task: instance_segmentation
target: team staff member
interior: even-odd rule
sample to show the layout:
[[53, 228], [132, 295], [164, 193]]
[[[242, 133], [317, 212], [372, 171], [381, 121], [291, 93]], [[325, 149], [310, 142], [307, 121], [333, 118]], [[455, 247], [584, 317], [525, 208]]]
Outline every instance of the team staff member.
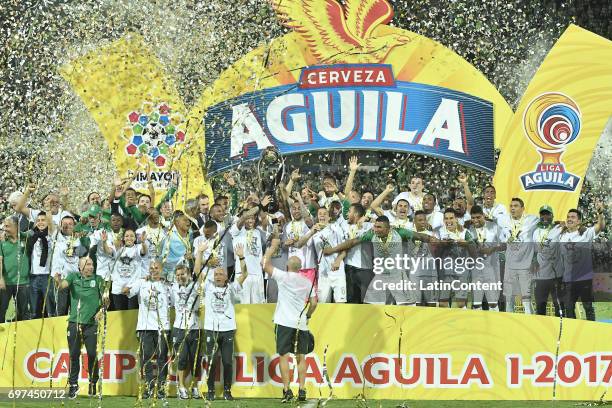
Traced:
[[305, 355], [313, 350], [312, 337], [308, 330], [307, 322], [314, 312], [317, 305], [317, 300], [313, 290], [313, 283], [307, 278], [298, 273], [302, 266], [300, 259], [296, 256], [290, 256], [287, 265], [288, 272], [272, 267], [271, 257], [279, 247], [280, 241], [277, 236], [272, 239], [271, 244], [264, 257], [264, 271], [278, 283], [278, 299], [274, 316], [274, 322], [276, 326], [276, 351], [280, 357], [280, 368], [283, 385], [283, 396], [281, 402], [290, 402], [293, 398], [293, 394], [289, 386], [290, 377], [289, 364], [289, 352], [295, 352], [297, 360], [299, 389], [298, 401], [306, 401], [305, 380], [306, 368]]
[[26, 250], [26, 235], [18, 233], [19, 220], [15, 215], [4, 219], [4, 227], [6, 235], [5, 240], [0, 242], [0, 323], [4, 323], [7, 309], [11, 298], [15, 298], [16, 310], [16, 320], [27, 320], [30, 318], [29, 301], [29, 280], [30, 262]]
[[[204, 282], [204, 298], [205, 304], [204, 333], [206, 344], [206, 355], [210, 365], [207, 381], [208, 390], [207, 395], [207, 400], [212, 401], [215, 397], [215, 386], [214, 381], [217, 368], [217, 356], [220, 352], [223, 366], [224, 384], [223, 399], [228, 400], [233, 400], [231, 393], [231, 384], [233, 372], [233, 361], [234, 341], [236, 326], [234, 304], [239, 302], [244, 283], [248, 277], [243, 244], [237, 244], [233, 249], [240, 265], [241, 273], [234, 282], [229, 283], [227, 273], [222, 267], [217, 267], [214, 271], [213, 282], [201, 274], [199, 275], [200, 282]], [[197, 249], [195, 267], [196, 271], [201, 269], [202, 255], [207, 248], [207, 243], [205, 242]]]
[[93, 260], [87, 256], [79, 259], [79, 272], [69, 273], [62, 281], [56, 274], [56, 280], [60, 289], [67, 289], [69, 293], [71, 306], [68, 321], [67, 337], [70, 357], [69, 378], [69, 398], [75, 399], [79, 391], [78, 378], [80, 371], [80, 360], [82, 343], [84, 343], [87, 352], [88, 360], [89, 386], [88, 395], [93, 396], [96, 392], [96, 384], [99, 378], [97, 352], [97, 338], [98, 322], [102, 316], [101, 306], [103, 302], [107, 307], [110, 303], [107, 296], [103, 296], [104, 288], [104, 280], [95, 274]]
[[559, 239], [562, 229], [561, 225], [553, 223], [553, 210], [549, 205], [544, 205], [539, 209], [540, 221], [534, 233], [534, 239], [537, 264], [536, 270], [534, 278], [535, 282], [535, 289], [536, 313], [539, 315], [546, 315], [546, 308], [549, 295], [551, 296], [555, 310], [555, 316], [560, 317], [559, 303], [563, 271], [563, 267], [560, 250]]

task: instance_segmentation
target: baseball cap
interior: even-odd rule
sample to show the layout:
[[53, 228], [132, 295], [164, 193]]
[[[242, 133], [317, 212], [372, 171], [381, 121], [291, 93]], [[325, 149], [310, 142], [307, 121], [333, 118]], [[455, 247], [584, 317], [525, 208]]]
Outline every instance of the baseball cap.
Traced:
[[392, 202], [392, 206], [395, 207], [396, 204], [401, 200], [409, 201], [409, 196], [408, 192], [403, 192], [399, 194], [398, 194]]
[[539, 212], [540, 213], [544, 212], [548, 212], [552, 215], [554, 215], [552, 207], [548, 205], [544, 205], [540, 207]]

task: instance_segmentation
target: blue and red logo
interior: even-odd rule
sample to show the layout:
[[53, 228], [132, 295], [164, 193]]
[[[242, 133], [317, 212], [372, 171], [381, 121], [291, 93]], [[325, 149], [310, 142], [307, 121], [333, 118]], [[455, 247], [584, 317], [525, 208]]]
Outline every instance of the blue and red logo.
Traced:
[[520, 177], [524, 190], [574, 191], [579, 183], [580, 177], [567, 171], [561, 161], [561, 157], [568, 145], [575, 141], [579, 136], [581, 125], [581, 113], [575, 101], [566, 95], [555, 92], [541, 94], [533, 99], [525, 110], [523, 121], [525, 135], [534, 145], [541, 156], [542, 160], [536, 167], [535, 171], [524, 174]]

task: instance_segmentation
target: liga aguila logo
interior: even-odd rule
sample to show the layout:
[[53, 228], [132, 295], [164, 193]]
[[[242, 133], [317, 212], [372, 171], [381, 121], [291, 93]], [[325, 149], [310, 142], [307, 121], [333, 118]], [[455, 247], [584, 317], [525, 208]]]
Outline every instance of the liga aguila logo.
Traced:
[[569, 144], [573, 143], [579, 136], [581, 125], [581, 113], [575, 101], [566, 95], [555, 92], [541, 94], [533, 99], [525, 110], [523, 120], [524, 132], [541, 156], [542, 160], [536, 167], [535, 171], [524, 174], [520, 177], [524, 190], [547, 190], [574, 191], [580, 181], [580, 177], [567, 171], [561, 161], [561, 157]]

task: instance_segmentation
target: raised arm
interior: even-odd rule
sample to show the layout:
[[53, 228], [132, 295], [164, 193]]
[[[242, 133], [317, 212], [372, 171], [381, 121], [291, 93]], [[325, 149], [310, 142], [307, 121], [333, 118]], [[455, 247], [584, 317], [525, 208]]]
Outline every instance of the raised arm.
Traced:
[[208, 246], [208, 241], [204, 240], [196, 247], [194, 266], [194, 272], [198, 277], [198, 279], [201, 283], [204, 279], [203, 274], [200, 273], [202, 269], [202, 257], [203, 253], [207, 250]]
[[605, 229], [605, 218], [604, 214], [605, 210], [605, 207], [603, 202], [598, 200], [596, 203], [597, 218], [597, 222], [594, 226], [595, 233], [599, 233], [601, 231]]
[[247, 278], [248, 277], [248, 273], [244, 255], [244, 248], [242, 244], [237, 244], [234, 249], [234, 253], [239, 259], [240, 266], [241, 272], [240, 276], [238, 276], [237, 280], [240, 285], [242, 286], [242, 285]]
[[382, 203], [389, 194], [395, 190], [395, 186], [392, 184], [387, 184], [387, 185], [384, 191], [376, 197], [376, 199], [370, 204], [370, 208], [377, 212], [376, 209], [379, 209]]
[[142, 256], [146, 256], [148, 252], [148, 247], [147, 240], [146, 231], [143, 231], [142, 235], [141, 233], [141, 246], [140, 255]]
[[36, 187], [33, 183], [29, 183], [20, 199], [16, 204], [15, 211], [22, 214], [28, 218], [30, 218], [31, 209], [27, 207], [27, 203], [31, 195], [35, 191]]
[[326, 255], [330, 255], [334, 253], [342, 252], [343, 251], [347, 251], [360, 243], [360, 238], [354, 238], [346, 241], [345, 241], [337, 246], [332, 248], [325, 248], [323, 252], [325, 256]]
[[280, 240], [277, 235], [274, 235], [270, 245], [267, 249], [264, 255], [264, 263], [263, 268], [265, 273], [270, 277], [272, 277], [274, 267], [272, 264], [271, 259], [273, 255], [278, 249], [280, 244]]
[[254, 207], [249, 210], [243, 213], [240, 217], [236, 223], [236, 225], [238, 229], [242, 228], [247, 218], [248, 218], [255, 215], [259, 211], [259, 207]]
[[108, 234], [106, 230], [102, 230], [100, 234], [101, 234], [101, 241], [103, 250], [106, 255], [111, 256], [113, 255], [113, 251], [108, 245], [107, 240]]
[[461, 173], [458, 177], [458, 181], [462, 184], [467, 203], [467, 209], [468, 213], [469, 211], [474, 204], [474, 201], [472, 193], [469, 187], [467, 174]]
[[303, 236], [295, 243], [294, 247], [297, 248], [302, 248], [308, 241], [312, 236], [323, 229], [324, 227], [322, 224], [318, 223], [314, 225], [313, 226], [308, 233]]
[[348, 198], [353, 187], [355, 175], [361, 164], [358, 163], [358, 159], [356, 156], [352, 156], [349, 160], [349, 174], [346, 181], [344, 191], [344, 196]]
[[289, 196], [290, 196], [294, 186], [295, 182], [300, 179], [301, 175], [299, 173], [299, 169], [296, 169], [292, 171], [290, 178], [286, 186], [285, 187], [285, 191], [288, 197]]
[[300, 206], [301, 214], [302, 212], [302, 217], [307, 226], [310, 227], [312, 226], [314, 222], [310, 213], [304, 203], [301, 196], [300, 192], [294, 192], [293, 195], [294, 200], [298, 202]]

